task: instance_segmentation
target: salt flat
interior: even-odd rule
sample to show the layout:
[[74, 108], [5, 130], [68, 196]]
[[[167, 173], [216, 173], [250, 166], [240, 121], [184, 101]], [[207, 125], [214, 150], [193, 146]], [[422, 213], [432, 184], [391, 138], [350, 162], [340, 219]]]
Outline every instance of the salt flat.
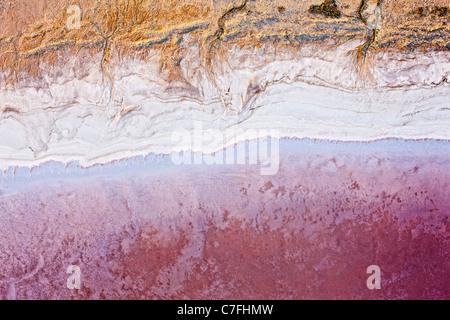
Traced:
[[163, 154], [190, 150], [211, 153], [235, 143], [233, 137], [203, 146], [203, 150], [196, 150], [193, 144], [184, 145], [173, 136], [178, 131], [194, 132], [195, 122], [201, 122], [203, 130], [213, 129], [232, 132], [236, 137], [255, 129], [256, 135], [264, 129], [276, 131], [276, 137], [314, 138], [347, 141], [370, 141], [391, 137], [409, 139], [450, 139], [450, 86], [447, 80], [450, 74], [450, 56], [449, 52], [413, 53], [406, 54], [380, 53], [371, 59], [368, 74], [363, 76], [352, 63], [351, 50], [360, 43], [353, 41], [332, 49], [317, 50], [313, 47], [305, 47], [294, 53], [289, 50], [275, 53], [273, 48], [237, 49], [230, 53], [228, 61], [218, 65], [212, 79], [198, 63], [196, 46], [180, 65], [186, 81], [165, 82], [157, 72], [159, 57], [156, 53], [146, 61], [128, 58], [116, 63], [113, 85], [102, 77], [95, 62], [74, 60], [56, 69], [40, 66], [49, 74], [42, 79], [25, 78], [14, 89], [0, 90], [0, 99], [3, 109], [0, 118], [0, 168], [4, 170], [12, 166], [32, 167], [51, 160], [63, 162], [78, 161], [84, 166], [152, 153]]

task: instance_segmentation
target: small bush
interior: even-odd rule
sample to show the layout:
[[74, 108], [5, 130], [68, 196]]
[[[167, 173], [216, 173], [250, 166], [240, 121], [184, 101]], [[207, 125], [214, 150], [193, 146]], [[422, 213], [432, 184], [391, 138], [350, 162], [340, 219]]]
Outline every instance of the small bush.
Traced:
[[341, 13], [337, 6], [335, 2], [335, 0], [325, 0], [322, 4], [318, 5], [313, 5], [309, 8], [308, 12], [315, 14], [321, 14], [325, 16], [330, 17], [337, 18], [341, 16]]

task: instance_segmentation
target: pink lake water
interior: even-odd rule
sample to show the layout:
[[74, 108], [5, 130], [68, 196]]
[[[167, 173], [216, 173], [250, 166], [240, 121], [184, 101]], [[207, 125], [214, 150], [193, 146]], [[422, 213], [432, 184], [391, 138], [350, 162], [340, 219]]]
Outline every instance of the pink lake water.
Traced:
[[[37, 168], [10, 168], [0, 180], [0, 298], [21, 299], [418, 299], [449, 299], [450, 142], [433, 140], [409, 141], [392, 139], [365, 143], [284, 139], [280, 143], [280, 165], [277, 175], [262, 176], [258, 165], [174, 165], [169, 157], [150, 155], [82, 169], [75, 162], [67, 165], [52, 162]], [[377, 264], [381, 271], [381, 289], [370, 290], [366, 285], [367, 267]], [[77, 265], [82, 273], [80, 290], [67, 288], [67, 267]]]

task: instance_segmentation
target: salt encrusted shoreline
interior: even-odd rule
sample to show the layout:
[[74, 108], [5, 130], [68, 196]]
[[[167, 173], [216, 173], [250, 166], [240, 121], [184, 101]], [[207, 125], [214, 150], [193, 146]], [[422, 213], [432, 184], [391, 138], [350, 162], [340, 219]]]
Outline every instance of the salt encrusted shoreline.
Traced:
[[320, 50], [317, 46], [304, 46], [297, 50], [277, 50], [269, 46], [228, 50], [228, 56], [213, 59], [214, 75], [209, 74], [199, 58], [199, 47], [191, 46], [180, 66], [182, 79], [167, 81], [159, 72], [159, 55], [156, 50], [146, 61], [129, 58], [114, 62], [113, 84], [98, 71], [98, 58], [88, 62], [70, 58], [67, 63], [51, 67], [39, 66], [46, 73], [42, 80], [22, 75], [15, 88], [0, 89], [0, 169], [4, 170], [12, 166], [32, 167], [51, 160], [65, 163], [77, 161], [84, 166], [152, 153], [165, 154], [190, 150], [211, 153], [235, 143], [234, 137], [229, 136], [221, 143], [209, 144], [207, 149], [196, 150], [194, 145], [182, 145], [172, 135], [178, 130], [193, 132], [196, 123], [202, 123], [202, 130], [216, 129], [222, 132], [236, 128], [235, 136], [256, 129], [256, 139], [266, 128], [273, 137], [312, 138], [346, 141], [371, 141], [390, 137], [408, 139], [450, 139], [450, 86], [448, 81], [450, 74], [450, 52], [413, 53], [381, 52], [370, 57], [365, 67], [366, 71], [362, 76], [360, 66], [355, 65], [352, 52], [362, 41], [353, 41], [340, 46]]

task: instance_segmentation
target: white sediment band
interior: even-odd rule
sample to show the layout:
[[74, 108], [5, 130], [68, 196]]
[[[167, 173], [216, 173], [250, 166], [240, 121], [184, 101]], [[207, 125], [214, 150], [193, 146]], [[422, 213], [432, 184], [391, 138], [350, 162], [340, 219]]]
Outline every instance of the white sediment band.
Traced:
[[296, 52], [288, 51], [275, 53], [273, 48], [235, 49], [227, 59], [217, 58], [213, 63], [214, 76], [210, 77], [199, 60], [198, 48], [192, 47], [181, 63], [182, 80], [167, 82], [159, 70], [159, 57], [156, 53], [145, 61], [128, 58], [114, 64], [114, 86], [101, 76], [97, 59], [87, 64], [74, 59], [70, 63], [56, 67], [39, 66], [47, 73], [41, 81], [25, 76], [14, 89], [2, 87], [0, 91], [0, 156], [0, 169], [5, 170], [11, 166], [32, 167], [51, 160], [62, 162], [79, 161], [81, 165], [86, 166], [149, 153], [168, 154], [187, 150], [213, 152], [234, 143], [233, 139], [215, 145], [209, 144], [208, 150], [196, 150], [193, 144], [180, 145], [180, 140], [173, 139], [173, 133], [182, 130], [193, 132], [196, 121], [202, 121], [202, 130], [217, 129], [223, 132], [235, 128], [236, 135], [254, 129], [257, 134], [263, 134], [265, 129], [281, 137], [314, 138], [347, 141], [368, 141], [391, 137], [410, 139], [450, 139], [450, 52], [410, 53], [386, 52], [371, 56], [368, 65], [371, 74], [363, 79], [357, 70], [351, 51], [361, 43], [357, 41], [330, 49], [321, 50], [315, 47], [304, 47]]

